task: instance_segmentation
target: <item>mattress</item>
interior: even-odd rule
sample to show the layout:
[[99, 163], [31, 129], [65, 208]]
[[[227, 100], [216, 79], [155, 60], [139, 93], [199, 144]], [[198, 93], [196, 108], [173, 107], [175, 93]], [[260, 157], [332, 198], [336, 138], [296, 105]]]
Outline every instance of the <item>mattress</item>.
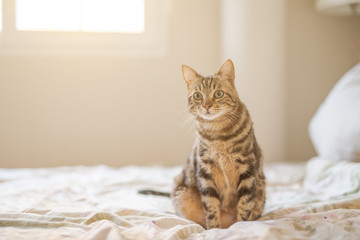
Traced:
[[170, 191], [173, 177], [181, 171], [181, 167], [144, 167], [132, 166], [117, 168], [102, 165], [88, 167], [84, 166], [29, 169], [0, 169], [0, 239], [161, 239], [360, 239], [360, 163], [336, 162], [321, 158], [314, 158], [305, 163], [293, 164], [278, 163], [265, 165], [265, 172], [267, 180], [267, 197], [264, 215], [256, 221], [237, 222], [227, 229], [216, 229], [206, 230], [195, 223], [176, 215], [169, 198], [160, 196], [142, 195], [138, 194], [138, 190], [149, 188], [162, 191]]

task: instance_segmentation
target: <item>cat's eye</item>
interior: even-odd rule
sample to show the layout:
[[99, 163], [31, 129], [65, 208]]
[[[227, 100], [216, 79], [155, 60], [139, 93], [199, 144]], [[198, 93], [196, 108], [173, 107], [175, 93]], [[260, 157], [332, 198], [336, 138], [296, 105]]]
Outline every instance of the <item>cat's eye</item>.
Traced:
[[214, 94], [215, 98], [219, 98], [218, 99], [223, 97], [224, 96], [224, 92], [220, 90], [217, 90], [217, 92], [216, 90]]
[[193, 98], [196, 100], [201, 100], [202, 98], [202, 94], [198, 92], [196, 92], [193, 94]]

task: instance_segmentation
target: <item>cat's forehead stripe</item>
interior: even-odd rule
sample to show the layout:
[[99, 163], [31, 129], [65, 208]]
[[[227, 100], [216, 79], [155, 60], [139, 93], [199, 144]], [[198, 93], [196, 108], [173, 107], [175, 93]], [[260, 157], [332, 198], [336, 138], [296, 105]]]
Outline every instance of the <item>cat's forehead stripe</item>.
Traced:
[[[209, 87], [210, 89], [212, 85], [213, 86], [213, 76], [211, 76], [209, 84]], [[213, 89], [214, 89], [215, 88], [213, 88]]]
[[205, 79], [207, 79], [207, 88], [210, 88], [213, 80], [213, 76], [211, 75]]
[[206, 87], [206, 83], [205, 85], [206, 81], [206, 78], [203, 78], [201, 82], [201, 86], [205, 89]]
[[211, 88], [211, 87], [213, 83], [213, 75], [209, 75], [205, 77], [200, 80], [200, 85], [199, 83], [198, 89], [201, 90], [204, 88], [204, 89], [207, 88]]
[[205, 89], [209, 89], [213, 90], [221, 88], [221, 84], [220, 83], [216, 77], [215, 75], [206, 75], [205, 77], [201, 77], [198, 81], [196, 86], [194, 86], [194, 90], [197, 91], [202, 91]]

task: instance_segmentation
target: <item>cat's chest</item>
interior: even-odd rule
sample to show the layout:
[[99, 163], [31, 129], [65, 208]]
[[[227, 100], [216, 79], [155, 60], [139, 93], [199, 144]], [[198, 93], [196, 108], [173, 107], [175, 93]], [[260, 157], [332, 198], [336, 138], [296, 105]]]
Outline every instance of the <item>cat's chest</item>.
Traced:
[[219, 182], [225, 182], [227, 187], [231, 187], [234, 179], [237, 175], [238, 170], [236, 162], [236, 156], [229, 153], [227, 145], [218, 144], [214, 145], [210, 145], [206, 152], [201, 155], [202, 159], [211, 159], [214, 164], [210, 167], [211, 171], [216, 179], [219, 179]]
[[236, 161], [236, 156], [227, 152], [225, 146], [217, 145], [216, 148], [212, 146], [207, 153], [202, 156], [206, 159], [213, 159], [213, 165], [208, 168], [209, 172], [211, 175], [215, 185], [221, 197], [221, 204], [223, 209], [229, 211], [235, 207], [236, 203], [237, 186], [240, 173], [244, 170], [239, 165]]
[[226, 189], [231, 190], [235, 188], [236, 188], [234, 179], [235, 180], [236, 176], [238, 176], [238, 170], [235, 165], [235, 161], [232, 156], [228, 155], [218, 154], [220, 153], [215, 153], [211, 155], [211, 156], [214, 161], [214, 165], [212, 168], [213, 176], [216, 184], [223, 189]]
[[208, 149], [207, 147], [208, 153], [208, 157], [214, 160], [221, 169], [225, 171], [230, 171], [234, 166], [235, 160], [237, 156], [234, 154], [230, 153], [229, 149], [232, 147], [228, 145], [230, 144], [228, 143], [218, 143], [214, 144], [208, 143]]
[[236, 204], [237, 183], [238, 175], [239, 177], [238, 171], [232, 162], [233, 160], [225, 156], [218, 156], [214, 158], [215, 162], [215, 166], [211, 169], [212, 173], [213, 179], [221, 198], [221, 205], [223, 210], [228, 211], [234, 208]]
[[200, 158], [202, 165], [211, 175], [217, 188], [222, 192], [236, 192], [237, 185], [239, 174], [242, 170], [236, 160], [239, 157], [235, 154], [229, 153], [229, 148], [231, 147], [229, 142], [208, 142], [201, 140], [196, 142], [197, 155]]

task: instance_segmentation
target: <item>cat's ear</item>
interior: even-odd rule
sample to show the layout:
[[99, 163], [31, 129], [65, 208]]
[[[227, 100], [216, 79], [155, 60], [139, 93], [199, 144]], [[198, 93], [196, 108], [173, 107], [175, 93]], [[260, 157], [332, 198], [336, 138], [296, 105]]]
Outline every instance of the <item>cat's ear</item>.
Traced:
[[194, 82], [195, 80], [199, 78], [200, 75], [194, 70], [191, 68], [185, 65], [182, 65], [182, 71], [183, 77], [189, 89], [190, 84]]
[[234, 66], [232, 60], [228, 59], [229, 60], [226, 60], [219, 70], [217, 74], [221, 77], [221, 79], [227, 80], [231, 82], [234, 82], [235, 78], [235, 73]]

